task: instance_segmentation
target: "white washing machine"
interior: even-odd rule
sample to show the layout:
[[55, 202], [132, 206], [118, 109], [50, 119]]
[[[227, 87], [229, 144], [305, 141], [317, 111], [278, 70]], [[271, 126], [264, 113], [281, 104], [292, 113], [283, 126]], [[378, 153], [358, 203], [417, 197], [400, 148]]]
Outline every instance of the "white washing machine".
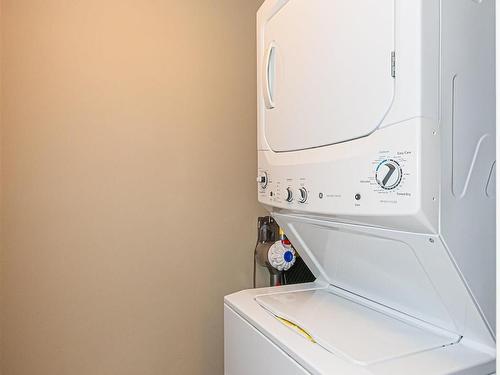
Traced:
[[284, 230], [317, 278], [316, 283], [244, 291], [225, 297], [225, 375], [301, 374], [378, 375], [489, 375], [495, 371], [495, 93], [494, 0], [266, 0], [258, 14], [258, 197]]

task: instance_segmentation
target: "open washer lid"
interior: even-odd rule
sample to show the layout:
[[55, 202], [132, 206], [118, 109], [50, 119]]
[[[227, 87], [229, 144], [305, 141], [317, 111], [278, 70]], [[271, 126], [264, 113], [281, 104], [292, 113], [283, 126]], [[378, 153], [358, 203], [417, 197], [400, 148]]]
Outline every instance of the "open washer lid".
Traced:
[[276, 317], [297, 325], [313, 340], [329, 352], [359, 365], [368, 365], [454, 344], [460, 340], [460, 336], [446, 331], [430, 330], [421, 325], [413, 324], [356, 302], [326, 290], [314, 290], [264, 295], [256, 298], [257, 302]]
[[313, 148], [338, 143], [368, 135], [380, 125], [391, 105], [394, 93], [394, 80], [392, 76], [391, 62], [394, 49], [394, 0], [288, 0], [276, 13], [267, 15], [267, 19], [260, 28], [264, 41], [262, 72], [264, 105], [265, 137], [272, 150], [280, 152]]

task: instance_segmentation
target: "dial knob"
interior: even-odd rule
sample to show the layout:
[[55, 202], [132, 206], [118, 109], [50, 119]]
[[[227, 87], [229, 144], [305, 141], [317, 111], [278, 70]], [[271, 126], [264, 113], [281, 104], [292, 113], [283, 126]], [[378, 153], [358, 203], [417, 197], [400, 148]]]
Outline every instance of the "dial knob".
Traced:
[[306, 188], [303, 187], [299, 189], [299, 200], [298, 198], [299, 203], [305, 203], [307, 201], [308, 197], [308, 193]]
[[396, 188], [400, 184], [402, 177], [402, 170], [399, 164], [395, 160], [389, 159], [381, 162], [378, 166], [376, 172], [376, 178], [377, 182], [383, 189], [387, 190], [391, 190]]
[[266, 172], [261, 172], [257, 178], [257, 181], [260, 185], [262, 189], [266, 189], [266, 188], [268, 185], [268, 177]]
[[293, 200], [293, 193], [291, 189], [289, 188], [287, 188], [286, 191], [286, 201], [288, 202], [292, 202]]

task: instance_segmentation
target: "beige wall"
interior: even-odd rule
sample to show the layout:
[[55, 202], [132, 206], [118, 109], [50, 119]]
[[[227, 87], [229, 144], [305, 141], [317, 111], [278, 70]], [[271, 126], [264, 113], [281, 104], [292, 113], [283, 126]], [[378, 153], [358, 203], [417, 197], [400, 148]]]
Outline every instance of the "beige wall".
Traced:
[[1, 170], [2, 170], [2, 160], [1, 156], [2, 152], [2, 119], [1, 106], [2, 98], [1, 100], [2, 93], [1, 89], [2, 73], [2, 50], [1, 29], [2, 21], [1, 23], [2, 9], [1, 5], [3, 0], [0, 0], [0, 375], [3, 375], [3, 343], [2, 336], [3, 332], [2, 321], [3, 291], [2, 285], [3, 281], [3, 271], [2, 240], [3, 236], [2, 231], [2, 198], [2, 190], [3, 182]]
[[223, 295], [250, 286], [256, 217], [260, 212], [255, 195], [255, 12], [261, 0], [2, 0], [2, 150], [3, 258], [2, 279], [3, 375], [154, 375], [223, 374]]

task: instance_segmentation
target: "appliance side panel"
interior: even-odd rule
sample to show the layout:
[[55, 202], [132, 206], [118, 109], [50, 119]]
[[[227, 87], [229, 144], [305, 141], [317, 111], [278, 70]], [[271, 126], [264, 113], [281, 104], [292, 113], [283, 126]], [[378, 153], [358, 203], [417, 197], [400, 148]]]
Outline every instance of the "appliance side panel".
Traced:
[[440, 127], [442, 170], [441, 185], [440, 233], [492, 332], [496, 329], [495, 308], [495, 226], [495, 194], [494, 189], [495, 167], [495, 0], [486, 0], [479, 2], [468, 0], [442, 0], [441, 31], [442, 38], [441, 99], [442, 117]]
[[224, 374], [229, 375], [283, 374], [294, 375], [311, 375], [289, 356], [253, 327], [239, 316], [225, 304], [224, 309], [224, 341], [225, 345]]

